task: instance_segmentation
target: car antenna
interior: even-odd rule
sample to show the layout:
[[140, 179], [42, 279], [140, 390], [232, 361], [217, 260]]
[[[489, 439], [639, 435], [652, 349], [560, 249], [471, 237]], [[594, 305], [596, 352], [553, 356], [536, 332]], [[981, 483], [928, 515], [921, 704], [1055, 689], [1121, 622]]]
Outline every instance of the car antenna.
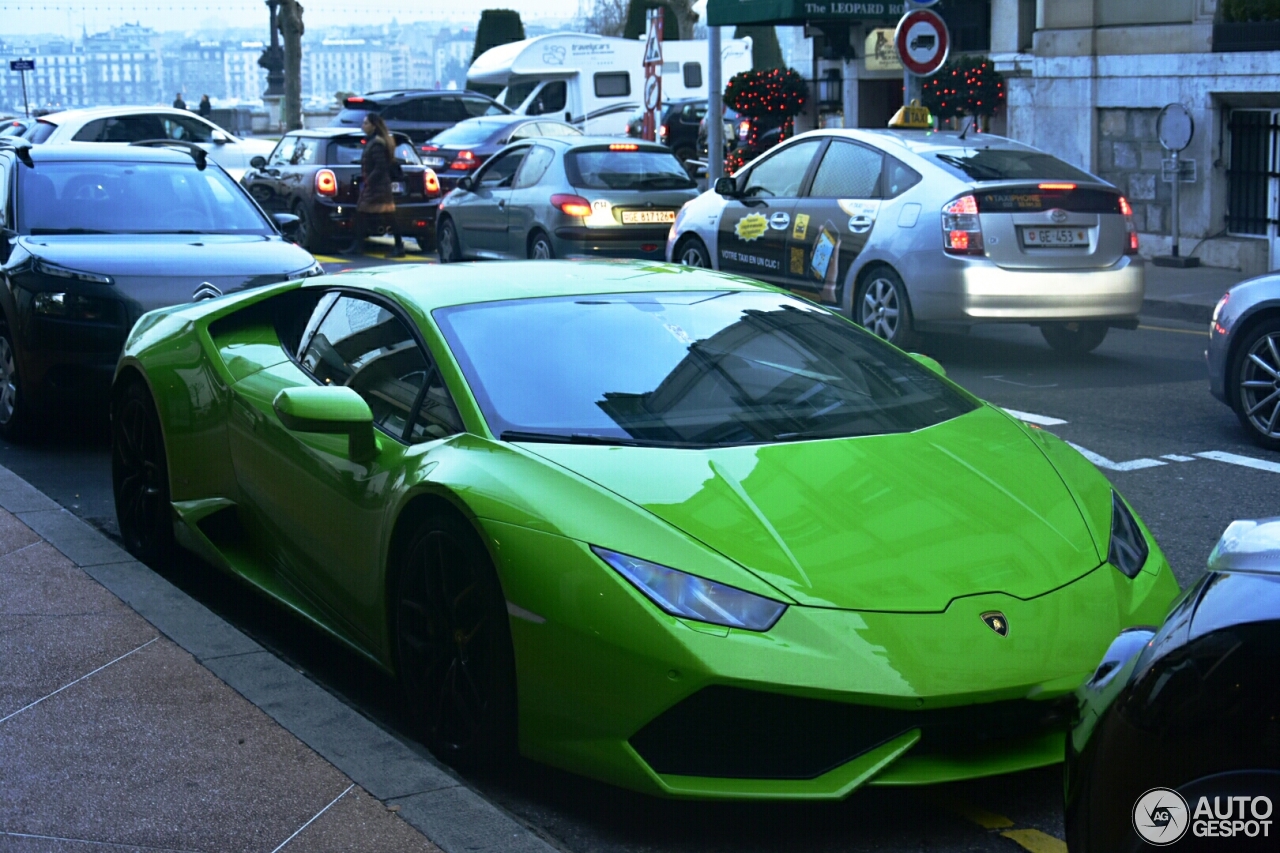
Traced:
[[971, 116], [959, 135], [958, 139], [964, 140], [968, 132], [972, 126], [974, 122], [975, 118]]

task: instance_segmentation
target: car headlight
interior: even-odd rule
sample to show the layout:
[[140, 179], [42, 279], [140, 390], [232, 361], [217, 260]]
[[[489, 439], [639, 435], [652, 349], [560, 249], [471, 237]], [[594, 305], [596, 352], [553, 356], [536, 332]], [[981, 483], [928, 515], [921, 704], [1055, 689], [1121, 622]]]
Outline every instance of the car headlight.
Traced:
[[37, 259], [34, 264], [36, 271], [44, 275], [60, 278], [99, 284], [112, 285], [114, 280], [109, 276], [65, 268], [44, 260]]
[[1112, 491], [1113, 505], [1111, 533], [1107, 560], [1129, 578], [1134, 578], [1142, 570], [1149, 554], [1149, 547], [1132, 513], [1117, 493]]
[[724, 626], [754, 631], [768, 631], [786, 610], [786, 604], [651, 562], [591, 545], [594, 553], [626, 578], [660, 608], [673, 616]]
[[299, 277], [311, 277], [324, 275], [325, 271], [319, 262], [315, 262], [312, 266], [296, 274]]

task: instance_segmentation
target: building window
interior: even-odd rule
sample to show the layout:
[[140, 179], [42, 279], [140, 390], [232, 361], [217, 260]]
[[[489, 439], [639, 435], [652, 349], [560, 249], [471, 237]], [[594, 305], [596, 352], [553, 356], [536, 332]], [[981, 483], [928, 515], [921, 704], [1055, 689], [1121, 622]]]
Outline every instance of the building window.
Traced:
[[951, 36], [951, 54], [966, 52], [985, 52], [991, 49], [991, 0], [942, 0], [935, 8], [945, 21]]
[[1268, 232], [1268, 225], [1280, 218], [1280, 214], [1269, 204], [1272, 175], [1280, 173], [1280, 110], [1232, 110], [1229, 121], [1230, 157], [1228, 173], [1227, 229], [1232, 234], [1265, 236]]

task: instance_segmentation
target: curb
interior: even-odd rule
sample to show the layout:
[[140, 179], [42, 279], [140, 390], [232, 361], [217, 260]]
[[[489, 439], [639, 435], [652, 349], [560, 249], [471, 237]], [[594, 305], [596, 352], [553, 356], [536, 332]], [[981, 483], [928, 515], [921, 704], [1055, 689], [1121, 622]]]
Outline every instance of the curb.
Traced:
[[1141, 314], [1148, 316], [1202, 324], [1207, 326], [1211, 321], [1214, 307], [1199, 304], [1175, 301], [1143, 299]]
[[344, 703], [269, 652], [8, 469], [0, 465], [0, 504], [229, 686], [380, 801], [400, 805], [400, 816], [447, 853], [555, 853], [557, 849], [450, 773]]

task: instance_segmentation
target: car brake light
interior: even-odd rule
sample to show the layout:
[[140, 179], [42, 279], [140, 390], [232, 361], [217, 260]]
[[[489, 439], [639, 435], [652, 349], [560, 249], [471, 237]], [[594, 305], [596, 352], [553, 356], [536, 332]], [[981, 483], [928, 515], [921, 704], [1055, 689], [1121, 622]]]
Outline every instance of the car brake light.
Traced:
[[1126, 234], [1126, 240], [1125, 255], [1136, 255], [1139, 251], [1139, 245], [1138, 234], [1133, 219], [1133, 210], [1131, 205], [1124, 196], [1118, 198], [1120, 212], [1124, 218]]
[[943, 207], [941, 217], [945, 251], [950, 254], [975, 255], [984, 254], [984, 244], [976, 196], [966, 195], [954, 200]]
[[346, 103], [362, 103], [366, 100], [362, 97], [358, 96], [353, 96], [346, 98]]
[[470, 170], [479, 164], [473, 152], [469, 150], [461, 150], [455, 157], [453, 161], [450, 165], [450, 169], [455, 170]]
[[422, 145], [420, 149], [422, 152], [427, 153], [435, 151], [439, 149], [439, 146], [433, 145]]
[[320, 169], [315, 176], [315, 189], [316, 193], [322, 196], [334, 196], [337, 194], [338, 186], [335, 173], [328, 169]]
[[1064, 191], [1069, 191], [1074, 190], [1078, 187], [1075, 183], [1065, 182], [1051, 182], [1047, 183], [1039, 183], [1038, 188], [1043, 191], [1049, 191], [1053, 190]]
[[566, 194], [554, 194], [551, 198], [551, 204], [567, 215], [585, 217], [592, 215], [592, 209], [589, 200], [578, 195]]
[[609, 145], [609, 151], [638, 151], [640, 147], [636, 144], [630, 143], [617, 143]]
[[659, 130], [659, 135], [662, 137], [666, 137], [668, 134], [668, 127], [665, 125], [660, 125]]
[[424, 192], [429, 196], [438, 194], [440, 191], [440, 185], [438, 177], [434, 170], [429, 168], [424, 171], [423, 180], [424, 178]]

